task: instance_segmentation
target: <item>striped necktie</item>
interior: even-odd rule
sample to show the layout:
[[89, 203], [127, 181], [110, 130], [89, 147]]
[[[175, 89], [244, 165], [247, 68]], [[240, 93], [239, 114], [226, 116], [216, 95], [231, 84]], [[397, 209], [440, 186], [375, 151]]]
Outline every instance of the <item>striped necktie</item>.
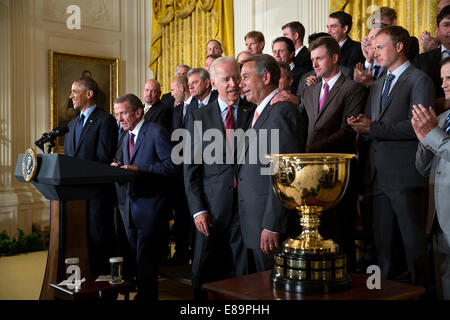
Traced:
[[387, 75], [385, 85], [381, 98], [380, 115], [384, 108], [384, 106], [388, 97], [392, 82], [394, 80], [395, 76], [395, 75], [391, 73]]
[[450, 112], [447, 117], [445, 128], [445, 133], [449, 135], [450, 135]]

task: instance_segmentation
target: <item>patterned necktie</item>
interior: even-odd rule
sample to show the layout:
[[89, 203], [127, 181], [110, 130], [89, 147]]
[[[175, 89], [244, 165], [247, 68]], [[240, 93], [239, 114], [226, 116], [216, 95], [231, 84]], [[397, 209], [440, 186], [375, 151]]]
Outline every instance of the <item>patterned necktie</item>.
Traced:
[[319, 112], [320, 112], [323, 106], [329, 91], [329, 87], [328, 83], [325, 82], [324, 86], [324, 90], [322, 98], [320, 101], [319, 108]]
[[385, 103], [389, 94], [390, 89], [393, 79], [394, 81], [395, 75], [391, 73], [387, 75], [385, 85], [381, 98], [380, 113], [383, 111]]
[[373, 79], [375, 80], [377, 79], [379, 75], [380, 67], [379, 65], [374, 65], [373, 68], [374, 72], [373, 70]]
[[81, 114], [77, 121], [75, 132], [75, 146], [77, 146], [79, 141], [80, 136], [83, 128], [84, 122], [84, 118], [85, 118], [84, 114]]
[[449, 135], [450, 135], [450, 112], [447, 117], [447, 119], [445, 127], [445, 133]]
[[131, 158], [132, 153], [134, 148], [134, 142], [135, 144], [134, 139], [135, 135], [134, 134], [130, 132], [129, 139], [129, 157]]
[[[234, 150], [234, 146], [233, 141], [234, 135], [235, 123], [233, 111], [233, 106], [228, 104], [227, 109], [228, 109], [225, 120], [224, 124], [224, 128], [226, 133], [226, 138], [227, 142], [230, 147], [231, 150]], [[235, 176], [233, 174], [233, 186], [235, 189], [237, 185], [237, 181]]]
[[254, 116], [252, 122], [252, 127], [253, 127], [257, 120], [259, 116], [259, 114], [255, 109]]

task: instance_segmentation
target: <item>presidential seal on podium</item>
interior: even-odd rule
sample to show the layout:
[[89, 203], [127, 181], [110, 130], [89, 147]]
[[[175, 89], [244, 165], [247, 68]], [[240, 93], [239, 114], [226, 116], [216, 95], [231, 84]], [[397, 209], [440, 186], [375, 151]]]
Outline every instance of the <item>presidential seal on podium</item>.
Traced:
[[28, 148], [25, 152], [22, 162], [22, 175], [26, 182], [29, 182], [35, 178], [37, 170], [38, 163], [37, 160], [36, 152], [32, 148]]

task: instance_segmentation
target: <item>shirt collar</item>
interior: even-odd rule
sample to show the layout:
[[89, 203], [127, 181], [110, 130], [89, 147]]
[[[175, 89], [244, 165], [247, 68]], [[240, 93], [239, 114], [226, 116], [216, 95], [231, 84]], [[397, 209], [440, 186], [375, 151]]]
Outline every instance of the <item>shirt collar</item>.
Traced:
[[256, 111], [260, 115], [264, 110], [266, 106], [273, 97], [277, 94], [278, 90], [279, 89], [276, 89], [273, 91], [268, 95], [266, 97], [261, 103], [261, 104], [257, 106]]
[[339, 43], [339, 46], [342, 48], [345, 43], [348, 39], [348, 37], [346, 37], [346, 39]]
[[[327, 82], [329, 88], [329, 92], [330, 91], [337, 81], [342, 74], [342, 73], [340, 70], [334, 77]], [[325, 82], [326, 81], [322, 80], [322, 89], [323, 89]]]
[[83, 121], [86, 121], [92, 113], [96, 107], [95, 103], [94, 105], [93, 105], [83, 112], [80, 113], [84, 115], [84, 119], [86, 119]]
[[[219, 96], [217, 101], [218, 101], [219, 106], [221, 114], [222, 113], [223, 113], [227, 110], [228, 104], [222, 100], [221, 100]], [[233, 110], [238, 107], [239, 101], [239, 99], [237, 102], [233, 103]]]
[[131, 132], [132, 133], [134, 134], [135, 138], [136, 139], [141, 128], [144, 122], [144, 118], [142, 118]]
[[410, 60], [406, 60], [404, 64], [403, 64], [397, 68], [392, 72], [391, 73], [388, 69], [388, 75], [392, 73], [395, 77], [395, 79], [398, 79], [401, 75], [411, 64], [409, 61]]
[[188, 104], [188, 106], [191, 102], [193, 98], [192, 94], [188, 99], [184, 101], [184, 104]]
[[295, 49], [295, 53], [294, 57], [296, 57], [300, 51], [304, 48], [304, 45], [303, 45], [300, 47], [296, 50]]
[[201, 101], [205, 107], [207, 104], [208, 104], [211, 96], [212, 91], [211, 90], [207, 97], [203, 100]]
[[441, 53], [443, 53], [448, 50], [445, 46], [441, 44]]

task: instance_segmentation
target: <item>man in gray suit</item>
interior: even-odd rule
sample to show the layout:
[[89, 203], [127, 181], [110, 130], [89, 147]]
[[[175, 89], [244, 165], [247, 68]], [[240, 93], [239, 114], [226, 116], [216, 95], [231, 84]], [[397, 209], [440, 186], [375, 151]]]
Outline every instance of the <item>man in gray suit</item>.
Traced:
[[[420, 142], [416, 155], [416, 167], [420, 174], [429, 178], [430, 190], [430, 199], [427, 222], [427, 234], [433, 233], [433, 248], [436, 280], [437, 294], [438, 298], [450, 300], [450, 199], [449, 201], [450, 189], [450, 110], [446, 111], [437, 117], [434, 111], [431, 107], [427, 110], [422, 105], [414, 106], [411, 122], [415, 132]], [[441, 77], [443, 81], [442, 87], [444, 90], [446, 101], [450, 100], [450, 58], [445, 58], [441, 64]], [[433, 218], [437, 214], [437, 220]]]
[[371, 189], [374, 238], [382, 279], [390, 278], [393, 267], [392, 250], [394, 243], [395, 226], [397, 222], [401, 234], [410, 278], [413, 283], [425, 284], [426, 262], [424, 212], [426, 212], [427, 192], [427, 181], [417, 173], [414, 162], [418, 141], [410, 122], [412, 106], [415, 104], [432, 105], [434, 101], [434, 88], [430, 77], [413, 66], [407, 59], [410, 36], [407, 30], [398, 26], [392, 26], [380, 30], [376, 37], [375, 44], [376, 56], [381, 66], [389, 70], [371, 86], [364, 115], [349, 118], [348, 123], [359, 133], [367, 137], [367, 150], [362, 149], [360, 156], [365, 163], [364, 184]]
[[[280, 76], [280, 67], [274, 58], [269, 55], [264, 54], [253, 56], [243, 61], [241, 73], [242, 80], [240, 86], [248, 101], [257, 105], [252, 122], [252, 129], [256, 135], [249, 135], [248, 143], [242, 155], [244, 162], [239, 157], [238, 168], [238, 186], [239, 212], [243, 241], [249, 255], [249, 271], [258, 272], [271, 269], [273, 265], [273, 253], [279, 246], [279, 234], [284, 231], [287, 214], [287, 210], [279, 200], [273, 190], [271, 176], [262, 173], [261, 169], [269, 166], [261, 158], [261, 149], [258, 155], [252, 154], [263, 145], [267, 148], [262, 154], [267, 153], [293, 153], [304, 152], [306, 135], [304, 133], [305, 127], [303, 123], [299, 109], [291, 103], [279, 102], [271, 105], [272, 98], [276, 95]], [[274, 150], [270, 142], [273, 129], [279, 130], [279, 150]], [[268, 140], [262, 141], [262, 134], [265, 130]]]
[[[240, 90], [239, 86], [240, 78], [238, 61], [230, 57], [222, 57], [215, 60], [211, 66], [211, 79], [219, 94], [217, 99], [203, 107], [193, 110], [187, 124], [191, 139], [191, 153], [184, 151], [184, 177], [185, 189], [190, 212], [193, 217], [196, 229], [194, 256], [192, 265], [194, 297], [198, 299], [206, 299], [206, 293], [201, 291], [201, 285], [204, 283], [242, 275], [247, 273], [247, 262], [242, 242], [238, 211], [237, 188], [234, 161], [227, 161], [227, 152], [231, 151], [226, 129], [246, 129], [249, 125], [254, 107], [240, 98]], [[194, 140], [196, 136], [203, 137], [207, 132], [220, 131], [220, 137], [214, 143], [222, 143], [223, 149], [216, 151], [214, 158], [221, 161], [211, 161], [201, 156], [211, 150], [211, 142], [206, 139], [199, 141]]]

